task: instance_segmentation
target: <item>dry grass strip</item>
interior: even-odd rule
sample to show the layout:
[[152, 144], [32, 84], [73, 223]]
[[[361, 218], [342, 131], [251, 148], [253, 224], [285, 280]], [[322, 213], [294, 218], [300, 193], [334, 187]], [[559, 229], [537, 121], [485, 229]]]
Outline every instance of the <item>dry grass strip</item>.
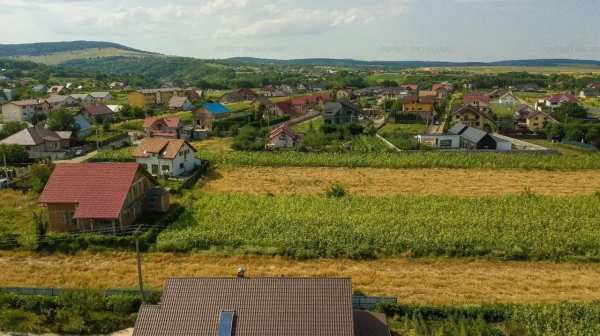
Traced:
[[[536, 262], [510, 262], [456, 259], [426, 259], [414, 260], [399, 258], [362, 261], [324, 259], [320, 260], [299, 261], [276, 257], [241, 256], [223, 257], [200, 254], [179, 254], [153, 253], [144, 255], [144, 276], [147, 286], [159, 289], [168, 277], [211, 276], [233, 276], [237, 267], [244, 266], [249, 276], [267, 276], [352, 277], [355, 289], [371, 295], [396, 295], [401, 302], [428, 304], [504, 303], [555, 303], [565, 301], [587, 301], [600, 300], [600, 264]], [[136, 288], [135, 254], [131, 253], [113, 253], [66, 255], [39, 255], [23, 252], [1, 252], [0, 257], [0, 286], [119, 288]]]

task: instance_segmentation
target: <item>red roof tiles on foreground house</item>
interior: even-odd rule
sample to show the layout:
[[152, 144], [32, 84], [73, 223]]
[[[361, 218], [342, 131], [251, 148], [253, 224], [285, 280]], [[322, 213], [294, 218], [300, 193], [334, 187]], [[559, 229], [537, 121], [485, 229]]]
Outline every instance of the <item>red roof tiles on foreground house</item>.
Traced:
[[352, 285], [350, 279], [330, 278], [248, 278], [242, 276], [237, 278], [184, 278], [167, 280], [160, 303], [156, 305], [144, 305], [140, 310], [134, 329], [133, 336], [157, 336], [178, 335], [199, 336], [214, 335], [239, 336], [390, 336], [385, 318], [365, 316], [363, 312], [355, 315], [352, 302]]
[[120, 212], [123, 207], [134, 178], [139, 168], [138, 163], [81, 163], [77, 164], [57, 164], [39, 199], [39, 203], [78, 204], [73, 218], [115, 219], [119, 217]]

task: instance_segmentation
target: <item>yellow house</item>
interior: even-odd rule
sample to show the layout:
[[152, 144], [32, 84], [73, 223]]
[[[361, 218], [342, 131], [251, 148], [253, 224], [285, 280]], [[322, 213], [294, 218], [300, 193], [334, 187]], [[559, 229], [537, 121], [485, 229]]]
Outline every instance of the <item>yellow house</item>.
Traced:
[[557, 121], [548, 114], [544, 112], [538, 111], [533, 112], [535, 113], [530, 114], [525, 118], [527, 127], [530, 131], [534, 132], [538, 132], [543, 130], [547, 123], [557, 123]]
[[176, 96], [181, 97], [186, 96], [186, 90], [178, 88], [162, 88], [160, 89], [148, 89], [133, 91], [128, 94], [128, 101], [129, 105], [136, 107], [144, 108], [149, 106], [160, 105], [167, 105], [172, 97]]
[[470, 105], [472, 104], [467, 104], [457, 109], [452, 112], [452, 119], [451, 124], [462, 123], [466, 125], [484, 130], [488, 132], [493, 131], [496, 127], [496, 123], [489, 114], [490, 113], [476, 106]]

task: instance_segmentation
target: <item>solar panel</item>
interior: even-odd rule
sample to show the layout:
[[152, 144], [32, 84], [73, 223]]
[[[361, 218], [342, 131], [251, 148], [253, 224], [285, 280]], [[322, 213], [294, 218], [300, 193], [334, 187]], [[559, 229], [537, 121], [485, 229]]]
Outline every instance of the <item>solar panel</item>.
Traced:
[[233, 311], [221, 311], [220, 315], [218, 336], [232, 336], [234, 315], [236, 313]]

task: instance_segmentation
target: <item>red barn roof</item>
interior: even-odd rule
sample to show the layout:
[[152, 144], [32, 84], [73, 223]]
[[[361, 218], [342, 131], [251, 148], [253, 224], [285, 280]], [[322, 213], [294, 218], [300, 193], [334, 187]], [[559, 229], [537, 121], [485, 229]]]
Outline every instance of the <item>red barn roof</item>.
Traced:
[[50, 204], [54, 203], [65, 204], [78, 204], [73, 218], [118, 219], [135, 176], [140, 166], [136, 163], [79, 163], [77, 164], [57, 164], [39, 199], [39, 203]]

